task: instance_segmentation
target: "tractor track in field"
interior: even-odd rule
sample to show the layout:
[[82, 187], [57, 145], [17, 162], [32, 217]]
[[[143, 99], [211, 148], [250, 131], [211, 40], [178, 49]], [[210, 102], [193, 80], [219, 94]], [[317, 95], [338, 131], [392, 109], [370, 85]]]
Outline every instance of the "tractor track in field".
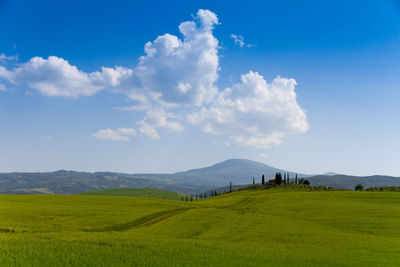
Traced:
[[121, 224], [117, 224], [101, 228], [83, 229], [83, 231], [90, 232], [100, 232], [121, 231], [125, 231], [153, 225], [164, 221], [177, 215], [189, 211], [194, 208], [181, 208], [177, 209], [162, 211], [158, 212], [147, 215], [132, 221], [126, 222]]

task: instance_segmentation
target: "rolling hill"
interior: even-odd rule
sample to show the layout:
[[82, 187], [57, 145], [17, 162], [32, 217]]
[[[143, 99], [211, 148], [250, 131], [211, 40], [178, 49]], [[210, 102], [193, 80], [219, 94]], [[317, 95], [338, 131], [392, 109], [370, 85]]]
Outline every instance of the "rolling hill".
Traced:
[[180, 199], [186, 195], [168, 191], [149, 188], [121, 188], [117, 189], [108, 189], [89, 191], [78, 194], [82, 195], [105, 196], [121, 196], [142, 197], [146, 197], [163, 199], [178, 200], [182, 200]]
[[385, 192], [323, 191], [309, 192], [259, 189], [240, 191], [198, 201], [188, 202], [161, 199], [113, 196], [59, 195], [0, 195], [0, 266], [397, 266], [400, 261], [400, 199], [398, 193]]

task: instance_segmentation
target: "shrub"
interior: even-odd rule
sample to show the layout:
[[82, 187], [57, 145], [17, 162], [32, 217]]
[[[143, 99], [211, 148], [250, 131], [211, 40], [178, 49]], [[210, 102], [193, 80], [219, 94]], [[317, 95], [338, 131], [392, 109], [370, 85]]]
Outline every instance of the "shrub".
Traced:
[[363, 191], [364, 187], [362, 184], [357, 184], [355, 187], [355, 191]]

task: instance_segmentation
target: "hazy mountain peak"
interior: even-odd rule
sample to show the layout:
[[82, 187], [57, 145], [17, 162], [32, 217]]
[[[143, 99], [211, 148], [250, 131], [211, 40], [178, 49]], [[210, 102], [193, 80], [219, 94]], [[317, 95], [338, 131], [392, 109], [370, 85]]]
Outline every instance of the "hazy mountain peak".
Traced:
[[229, 159], [215, 164], [209, 167], [209, 168], [216, 167], [229, 167], [238, 166], [236, 167], [243, 166], [247, 166], [245, 167], [254, 166], [260, 166], [273, 168], [271, 166], [264, 164], [263, 163], [247, 159], [243, 159], [233, 158], [234, 159]]

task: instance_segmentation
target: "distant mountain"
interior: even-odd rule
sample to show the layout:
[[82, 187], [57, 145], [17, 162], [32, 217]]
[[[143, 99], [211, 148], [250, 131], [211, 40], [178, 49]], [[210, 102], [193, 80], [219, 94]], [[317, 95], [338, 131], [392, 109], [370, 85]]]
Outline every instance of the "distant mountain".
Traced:
[[384, 176], [378, 175], [361, 177], [361, 176], [337, 175], [319, 175], [307, 178], [311, 183], [311, 185], [323, 185], [337, 187], [337, 188], [352, 189], [358, 184], [362, 184], [366, 188], [370, 187], [393, 186], [400, 186], [400, 177]]
[[[176, 184], [187, 185], [211, 185], [218, 187], [229, 185], [230, 181], [234, 184], [251, 184], [253, 176], [258, 184], [261, 182], [261, 176], [264, 174], [267, 180], [275, 177], [276, 172], [289, 173], [292, 178], [295, 178], [295, 173], [272, 167], [262, 163], [245, 159], [231, 159], [212, 165], [213, 166], [198, 169], [194, 169], [169, 175], [167, 178]], [[297, 175], [307, 177], [307, 175], [301, 174]]]
[[332, 172], [327, 172], [321, 175], [323, 175], [328, 176], [339, 175], [338, 173]]
[[[96, 190], [116, 188], [151, 188], [172, 191], [185, 194], [193, 194], [202, 193], [213, 189], [227, 187], [231, 181], [233, 185], [244, 185], [252, 183], [252, 178], [255, 178], [256, 183], [260, 183], [264, 173], [266, 180], [274, 177], [276, 172], [289, 173], [291, 178], [295, 178], [295, 173], [272, 167], [262, 163], [250, 160], [242, 159], [231, 159], [213, 165], [208, 167], [169, 174], [131, 174], [107, 172], [102, 172], [88, 173], [90, 172], [61, 171], [41, 173], [0, 173], [0, 193], [7, 194], [73, 194], [92, 190]], [[320, 175], [312, 176], [298, 173], [299, 178], [306, 177], [310, 180], [312, 185], [323, 185], [353, 189], [356, 184], [362, 184], [366, 187], [375, 186], [387, 186], [400, 185], [400, 178], [385, 176], [375, 176], [363, 177], [340, 175]]]

